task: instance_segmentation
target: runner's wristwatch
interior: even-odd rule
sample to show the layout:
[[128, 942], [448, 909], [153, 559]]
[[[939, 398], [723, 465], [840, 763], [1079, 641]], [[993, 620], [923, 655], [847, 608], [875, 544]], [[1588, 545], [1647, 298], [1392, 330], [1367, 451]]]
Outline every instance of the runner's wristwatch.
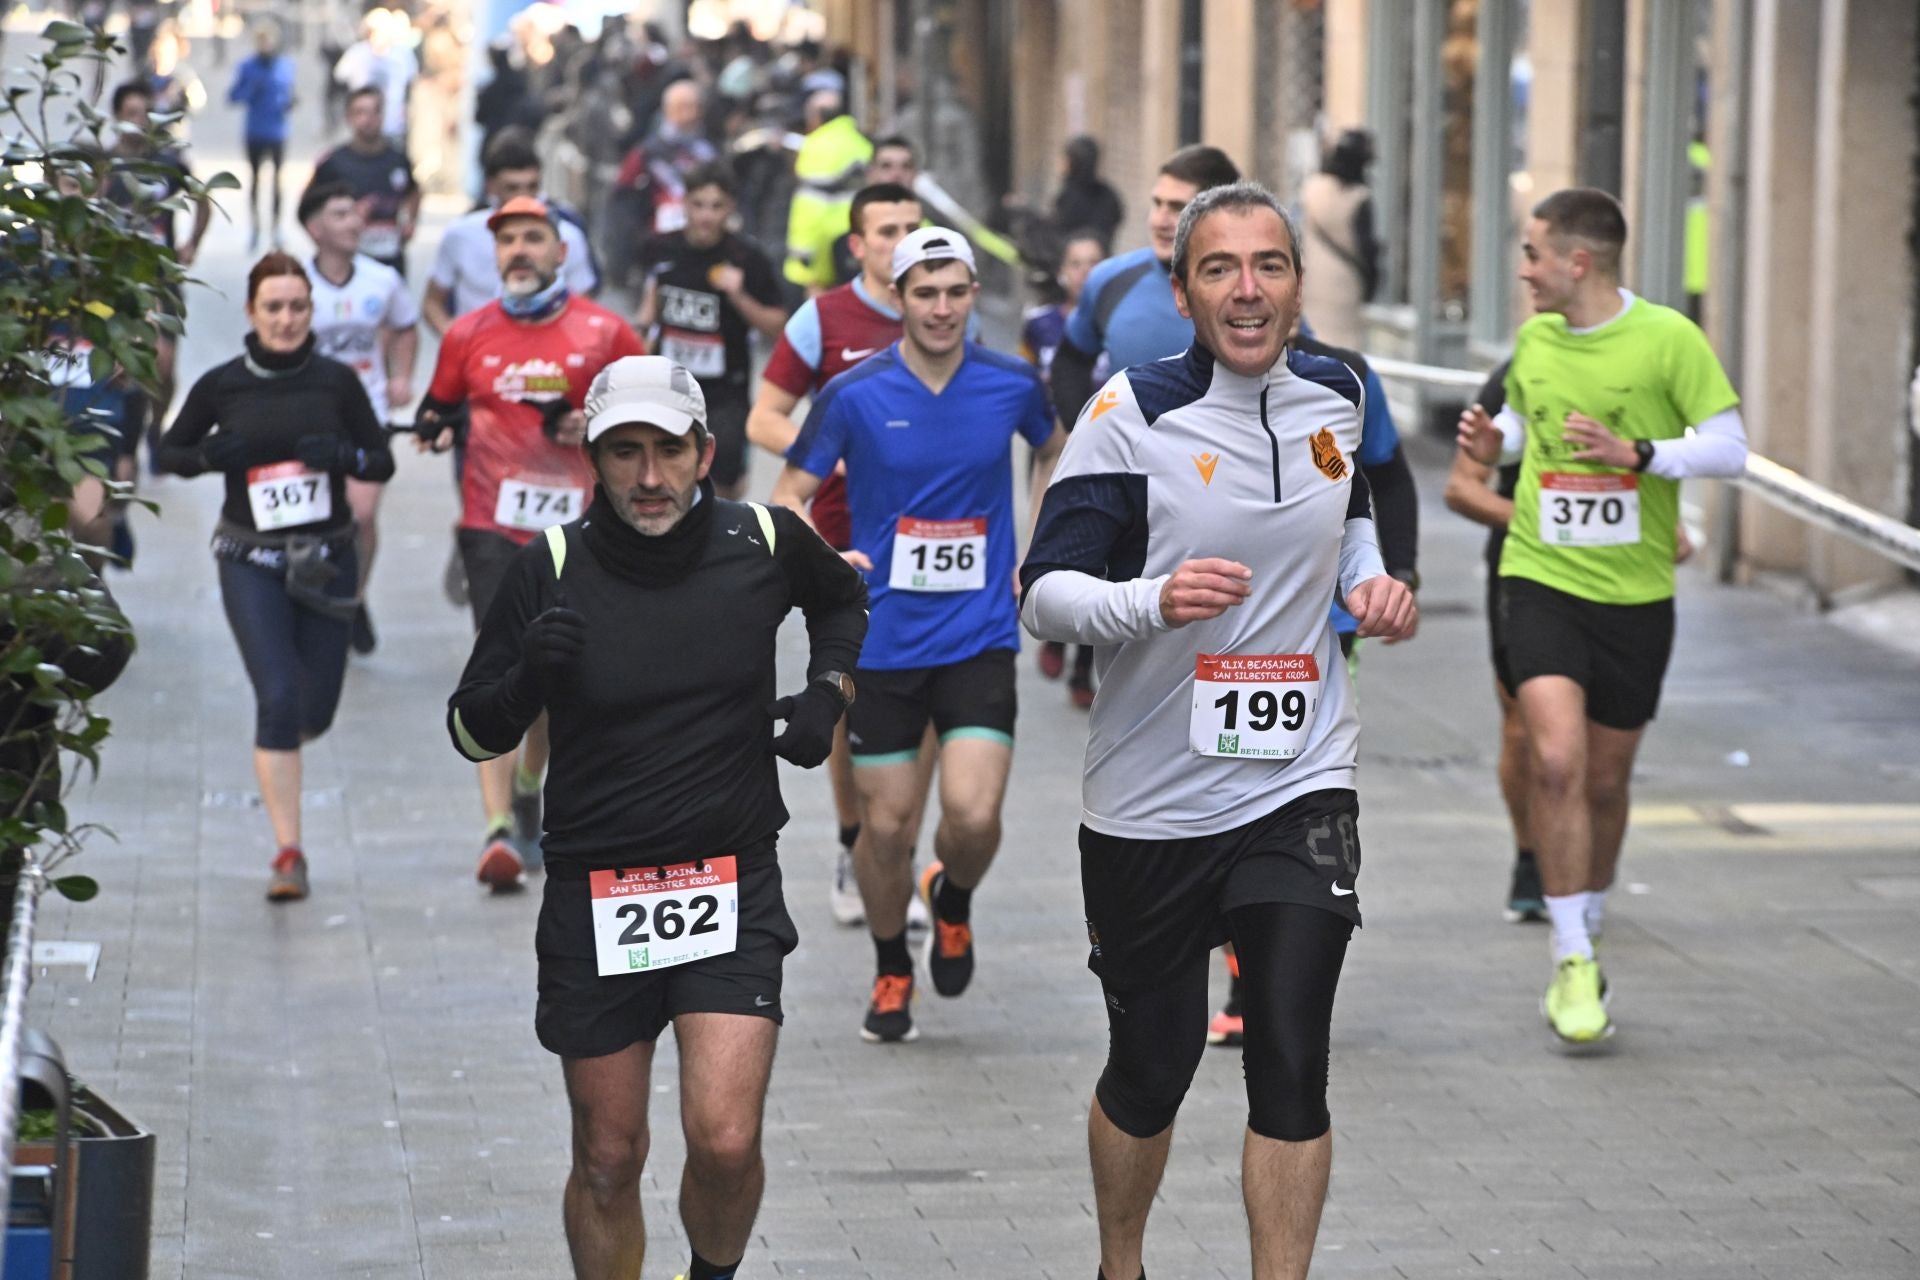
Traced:
[[856, 694], [853, 678], [845, 672], [835, 670], [823, 672], [812, 681], [813, 684], [823, 685], [839, 699], [843, 712], [853, 704]]
[[1654, 444], [1651, 440], [1641, 439], [1634, 442], [1636, 461], [1632, 469], [1636, 472], [1643, 472], [1647, 469], [1654, 457]]

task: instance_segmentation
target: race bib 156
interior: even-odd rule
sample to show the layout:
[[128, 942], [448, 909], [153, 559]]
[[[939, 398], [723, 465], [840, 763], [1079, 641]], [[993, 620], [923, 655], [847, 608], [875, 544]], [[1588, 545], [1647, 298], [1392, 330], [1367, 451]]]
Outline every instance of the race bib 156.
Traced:
[[888, 585], [895, 590], [930, 592], [974, 591], [984, 588], [987, 535], [987, 519], [937, 520], [902, 517], [897, 524]]

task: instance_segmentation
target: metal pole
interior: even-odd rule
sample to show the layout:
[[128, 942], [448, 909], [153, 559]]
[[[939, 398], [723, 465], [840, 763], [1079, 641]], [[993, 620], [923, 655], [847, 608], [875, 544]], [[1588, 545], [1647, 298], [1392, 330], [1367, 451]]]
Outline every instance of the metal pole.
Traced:
[[[1722, 64], [1734, 67], [1735, 91], [1715, 95], [1714, 104], [1726, 116], [1712, 155], [1713, 169], [1723, 174], [1725, 195], [1720, 233], [1711, 247], [1711, 281], [1708, 307], [1731, 320], [1715, 326], [1720, 335], [1718, 355], [1736, 388], [1744, 384], [1745, 290], [1748, 193], [1749, 105], [1753, 74], [1750, 6], [1743, 0], [1725, 0], [1716, 7], [1716, 19], [1723, 24]], [[1714, 546], [1716, 577], [1723, 583], [1733, 582], [1738, 564], [1742, 534], [1740, 495], [1723, 488], [1716, 512]]]
[[[31, 978], [33, 937], [39, 898], [47, 883], [45, 873], [29, 852], [23, 856], [13, 907], [4, 971], [0, 978], [5, 993], [0, 1003], [0, 1187], [11, 1187], [15, 1139], [20, 1117], [18, 1077], [24, 1032], [25, 1004]], [[0, 1272], [4, 1272], [5, 1232], [0, 1230]]]
[[933, 122], [938, 93], [938, 61], [935, 48], [936, 19], [933, 12], [933, 0], [912, 0], [911, 10], [916, 79], [914, 99], [917, 147], [920, 153], [922, 170], [939, 172], [939, 159], [934, 152], [935, 131]]
[[1513, 238], [1510, 213], [1513, 201], [1510, 173], [1513, 162], [1511, 88], [1514, 36], [1513, 0], [1482, 0], [1479, 12], [1479, 36], [1473, 107], [1472, 174], [1474, 209], [1469, 307], [1472, 339], [1490, 347], [1509, 340], [1508, 300], [1512, 290]]

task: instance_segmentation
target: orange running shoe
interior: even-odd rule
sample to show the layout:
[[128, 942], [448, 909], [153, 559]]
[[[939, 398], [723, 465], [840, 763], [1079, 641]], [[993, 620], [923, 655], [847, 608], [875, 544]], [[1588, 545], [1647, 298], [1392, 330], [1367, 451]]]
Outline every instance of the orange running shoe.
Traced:
[[922, 873], [919, 885], [920, 896], [927, 906], [934, 922], [926, 943], [926, 963], [933, 986], [938, 994], [948, 998], [960, 996], [969, 985], [974, 969], [974, 947], [970, 923], [954, 923], [941, 918], [934, 904], [944, 872], [942, 863], [934, 860]]
[[517, 891], [522, 886], [523, 862], [511, 843], [511, 831], [502, 827], [489, 833], [476, 870], [476, 878], [497, 894]]
[[271, 874], [265, 897], [270, 901], [278, 902], [303, 900], [309, 896], [309, 880], [306, 860], [300, 849], [289, 847], [282, 849], [271, 864]]
[[918, 1033], [913, 1024], [910, 1008], [915, 986], [913, 975], [878, 974], [875, 980], [869, 1007], [861, 1032], [862, 1039], [869, 1043], [902, 1043], [916, 1040]]

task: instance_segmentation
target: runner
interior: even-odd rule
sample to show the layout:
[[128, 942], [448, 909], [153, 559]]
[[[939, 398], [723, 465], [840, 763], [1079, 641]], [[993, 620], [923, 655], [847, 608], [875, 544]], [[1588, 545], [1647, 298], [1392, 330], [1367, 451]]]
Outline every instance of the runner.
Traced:
[[[574, 1275], [636, 1278], [643, 1270], [645, 1235], [638, 1189], [649, 1146], [648, 1103], [655, 1040], [670, 1023], [678, 1045], [686, 1158], [679, 1196], [693, 1279], [731, 1280], [747, 1248], [763, 1187], [762, 1120], [781, 1010], [783, 956], [798, 942], [782, 893], [776, 834], [787, 821], [774, 756], [811, 769], [821, 763], [848, 701], [866, 622], [860, 578], [791, 512], [719, 500], [707, 478], [714, 452], [695, 379], [662, 357], [620, 359], [596, 376], [586, 401], [585, 437], [595, 488], [587, 513], [512, 554], [449, 711], [449, 728], [460, 753], [475, 761], [508, 754], [544, 713], [561, 744], [548, 785], [550, 870], [535, 937], [540, 969], [535, 1028], [543, 1047], [560, 1056], [572, 1115], [573, 1159], [563, 1204]], [[775, 701], [775, 632], [793, 606], [805, 613], [811, 645], [806, 689]]]
[[697, 167], [685, 176], [683, 202], [684, 228], [649, 240], [640, 253], [646, 282], [637, 323], [643, 334], [658, 328], [657, 349], [699, 378], [716, 450], [711, 479], [721, 497], [737, 501], [745, 490], [747, 421], [750, 409], [751, 331], [778, 340], [786, 321], [779, 278], [771, 262], [749, 241], [728, 229], [736, 209], [736, 190], [731, 173], [723, 163]]
[[250, 216], [249, 252], [256, 248], [261, 237], [260, 186], [262, 167], [272, 164], [270, 239], [277, 243], [281, 213], [281, 175], [288, 132], [288, 117], [295, 102], [295, 69], [292, 59], [280, 52], [277, 29], [263, 22], [254, 31], [255, 53], [238, 65], [228, 95], [229, 101], [246, 107], [244, 134], [250, 177], [248, 192]]
[[1001, 807], [1012, 756], [1018, 623], [1011, 588], [1016, 556], [1012, 501], [1012, 438], [1018, 433], [1037, 451], [1036, 497], [1065, 438], [1030, 366], [975, 345], [966, 335], [977, 286], [972, 249], [958, 233], [932, 226], [909, 233], [893, 251], [893, 299], [902, 314], [903, 339], [833, 382], [815, 399], [773, 497], [798, 511], [843, 463], [859, 482], [849, 489], [854, 537], [846, 558], [869, 575], [871, 629], [857, 676], [865, 695], [851, 710], [848, 735], [863, 818], [853, 860], [877, 958], [877, 976], [861, 1036], [871, 1042], [912, 1040], [913, 965], [906, 941], [908, 901], [915, 895], [911, 855], [930, 780], [919, 759], [929, 723], [937, 734], [942, 819], [934, 837], [936, 858], [919, 879], [920, 897], [935, 916], [925, 959], [935, 991], [952, 998], [967, 989], [975, 964], [969, 906], [999, 847]]
[[[864, 187], [853, 198], [847, 240], [863, 267], [860, 277], [803, 303], [787, 323], [763, 372], [763, 380], [747, 423], [750, 442], [784, 457], [801, 432], [792, 415], [802, 397], [817, 394], [831, 379], [897, 341], [901, 335], [900, 314], [890, 306], [892, 251], [922, 220], [921, 204], [906, 187], [880, 185]], [[860, 830], [858, 800], [843, 726], [838, 732], [828, 771], [837, 818], [839, 851], [830, 891], [830, 908], [837, 923], [850, 927], [863, 923], [864, 909], [853, 869], [853, 847]], [[844, 476], [834, 475], [820, 486], [811, 505], [811, 522], [832, 547], [847, 551], [852, 539]]]
[[[423, 441], [439, 452], [455, 443], [454, 423], [464, 406], [468, 420], [458, 541], [476, 627], [483, 623], [518, 549], [550, 526], [577, 518], [586, 505], [593, 474], [579, 448], [584, 419], [578, 408], [592, 379], [612, 361], [644, 350], [621, 318], [585, 298], [573, 298], [562, 275], [568, 252], [550, 209], [538, 199], [523, 196], [506, 202], [489, 217], [504, 295], [455, 321], [442, 342], [433, 379], [416, 416]], [[479, 767], [485, 827], [477, 878], [498, 893], [519, 887], [523, 868], [542, 859], [540, 779], [549, 757], [549, 736], [544, 719], [534, 719], [518, 752], [500, 750]]]
[[1326, 1093], [1332, 1003], [1347, 941], [1359, 918], [1355, 706], [1326, 609], [1338, 591], [1369, 635], [1403, 636], [1417, 619], [1411, 591], [1386, 573], [1375, 543], [1365, 481], [1352, 462], [1362, 437], [1362, 386], [1347, 366], [1285, 349], [1299, 307], [1298, 234], [1272, 194], [1250, 182], [1209, 190], [1188, 203], [1177, 226], [1171, 276], [1181, 312], [1192, 317], [1196, 338], [1187, 353], [1117, 374], [1086, 409], [1047, 493], [1024, 570], [1023, 620], [1036, 637], [1097, 644], [1104, 682], [1091, 713], [1080, 849], [1092, 968], [1104, 986], [1111, 1041], [1088, 1121], [1103, 1278], [1139, 1278], [1145, 1222], [1164, 1170], [1176, 1113], [1206, 1044], [1208, 951], [1232, 938], [1248, 993], [1244, 1057], [1250, 1111], [1242, 1166], [1256, 1280], [1306, 1276], [1332, 1161]]
[[1091, 273], [1050, 369], [1050, 388], [1061, 422], [1073, 423], [1092, 393], [1095, 363], [1104, 353], [1110, 368], [1117, 370], [1167, 357], [1184, 350], [1193, 337], [1193, 326], [1175, 307], [1168, 276], [1176, 227], [1182, 211], [1200, 191], [1239, 181], [1240, 173], [1230, 158], [1216, 147], [1197, 145], [1177, 150], [1161, 167], [1149, 196], [1149, 246], [1105, 260]]
[[[399, 272], [355, 251], [362, 235], [362, 206], [353, 189], [342, 182], [308, 187], [296, 211], [316, 250], [307, 267], [313, 290], [313, 328], [320, 354], [349, 365], [359, 377], [379, 422], [389, 424], [393, 407], [409, 404], [418, 347], [418, 309]], [[383, 486], [347, 478], [347, 497], [355, 518], [359, 607], [353, 622], [352, 649], [365, 656], [377, 646], [365, 593], [377, 547], [377, 517]]]
[[1477, 404], [1461, 416], [1459, 447], [1483, 467], [1518, 458], [1522, 465], [1500, 568], [1508, 666], [1530, 745], [1527, 813], [1552, 928], [1554, 973], [1542, 1006], [1555, 1035], [1574, 1045], [1591, 1044], [1611, 1034], [1606, 984], [1593, 950], [1625, 834], [1632, 763], [1645, 727], [1655, 716], [1671, 643], [1680, 479], [1739, 476], [1748, 452], [1737, 396], [1701, 331], [1680, 313], [1636, 297], [1618, 284], [1627, 225], [1617, 200], [1602, 191], [1573, 187], [1537, 203], [1523, 235], [1521, 277], [1538, 312], [1519, 329], [1498, 420]]
[[[1105, 243], [1096, 231], [1070, 231], [1061, 248], [1061, 261], [1054, 278], [1061, 295], [1059, 300], [1030, 308], [1023, 319], [1020, 342], [1020, 353], [1039, 369], [1042, 379], [1050, 384], [1051, 366], [1065, 333], [1066, 325], [1081, 296], [1089, 274], [1105, 256]], [[1091, 707], [1095, 695], [1092, 682], [1093, 650], [1091, 646], [1075, 646], [1068, 694], [1073, 705], [1083, 710]], [[1039, 669], [1048, 680], [1057, 679], [1066, 668], [1066, 645], [1044, 641], [1038, 653]]]
[[[910, 140], [894, 133], [873, 144], [873, 152], [865, 167], [863, 182], [866, 187], [894, 185], [912, 192], [919, 173], [917, 152]], [[834, 238], [831, 245], [833, 279], [840, 284], [848, 283], [863, 273], [864, 265], [853, 249], [853, 236], [843, 234]]]
[[363, 227], [359, 252], [406, 276], [406, 252], [416, 229], [422, 195], [405, 152], [387, 140], [383, 132], [384, 96], [380, 88], [369, 86], [348, 93], [345, 113], [350, 135], [346, 143], [328, 152], [315, 167], [311, 186], [345, 183], [362, 202]]
[[225, 610], [256, 698], [254, 769], [278, 849], [266, 892], [271, 901], [303, 900], [309, 893], [308, 865], [301, 844], [301, 748], [331, 727], [345, 674], [356, 579], [354, 540], [344, 481], [383, 482], [395, 469], [384, 431], [352, 370], [315, 352], [309, 282], [297, 259], [276, 251], [263, 257], [249, 273], [246, 311], [251, 327], [244, 355], [213, 368], [196, 382], [161, 444], [158, 460], [166, 471], [190, 478], [213, 470], [224, 474], [226, 495], [212, 543]]

